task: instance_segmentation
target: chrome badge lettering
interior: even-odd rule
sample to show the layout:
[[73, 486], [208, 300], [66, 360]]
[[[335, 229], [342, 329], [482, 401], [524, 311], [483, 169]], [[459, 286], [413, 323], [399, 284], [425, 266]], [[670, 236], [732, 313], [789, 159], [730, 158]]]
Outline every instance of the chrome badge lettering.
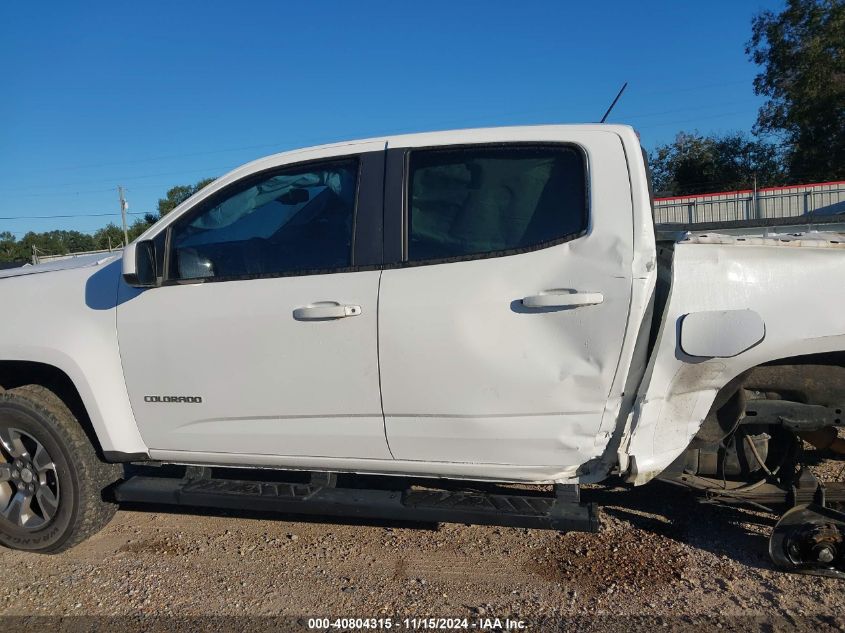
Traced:
[[197, 404], [202, 403], [202, 397], [198, 396], [166, 396], [148, 395], [144, 397], [144, 401], [148, 403], [186, 403]]

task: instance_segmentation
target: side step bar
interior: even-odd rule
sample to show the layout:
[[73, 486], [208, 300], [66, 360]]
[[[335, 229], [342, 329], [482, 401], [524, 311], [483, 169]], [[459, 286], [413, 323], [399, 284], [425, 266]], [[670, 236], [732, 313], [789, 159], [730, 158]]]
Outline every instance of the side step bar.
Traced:
[[448, 522], [569, 531], [597, 532], [599, 524], [597, 508], [592, 504], [581, 504], [578, 485], [556, 486], [554, 496], [543, 497], [520, 494], [491, 494], [480, 492], [418, 489], [391, 490], [336, 487], [336, 476], [315, 472], [310, 483], [283, 483], [211, 478], [210, 469], [189, 467], [185, 478], [149, 476], [132, 476], [115, 488], [117, 501], [276, 512], [295, 514], [421, 522]]

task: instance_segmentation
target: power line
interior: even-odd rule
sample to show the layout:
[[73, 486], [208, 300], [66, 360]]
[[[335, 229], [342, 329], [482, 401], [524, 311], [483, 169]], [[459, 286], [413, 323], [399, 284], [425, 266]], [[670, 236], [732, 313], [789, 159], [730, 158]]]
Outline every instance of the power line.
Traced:
[[[284, 143], [276, 142], [213, 150], [166, 155], [123, 161], [117, 161], [53, 169], [52, 172], [123, 165], [225, 153], [272, 147], [279, 148], [284, 145], [290, 145], [291, 138]], [[727, 105], [735, 105], [738, 101], [733, 101], [728, 104], [708, 105], [657, 112], [651, 112], [629, 115], [624, 118], [633, 119], [646, 118], [676, 112], [694, 111]], [[734, 81], [661, 91], [642, 92], [638, 94], [643, 96], [700, 90], [737, 84], [746, 81]], [[173, 176], [182, 174], [218, 171], [232, 167], [228, 165], [224, 167], [210, 168], [199, 170], [157, 173], [127, 178], [121, 177], [122, 180], [135, 180], [156, 177]], [[484, 116], [522, 116], [561, 111], [558, 107], [519, 112], [510, 112], [486, 115]], [[48, 185], [42, 184], [37, 188], [72, 186], [80, 184], [97, 184], [103, 182], [112, 182], [114, 178], [94, 181], [78, 181]], [[435, 125], [473, 124], [465, 118], [442, 120]], [[311, 137], [307, 140], [301, 139], [297, 142], [306, 145], [325, 143], [328, 139]], [[375, 135], [376, 136], [387, 136], [412, 132], [417, 128], [401, 128], [392, 130], [389, 134]], [[4, 192], [27, 191], [34, 187], [21, 187], [1, 190]], [[737, 113], [727, 113], [719, 116], [731, 116]], [[752, 103], [751, 99], [738, 103]], [[33, 194], [37, 195], [53, 195], [51, 194]], [[349, 136], [357, 136], [354, 132]], [[368, 131], [363, 134], [373, 134]]]
[[709, 110], [715, 108], [740, 104], [756, 102], [758, 100], [747, 100], [745, 101], [734, 101], [716, 104], [703, 105], [689, 108], [682, 108], [644, 114], [626, 116], [625, 119], [636, 119], [649, 118], [657, 116], [662, 116], [668, 114], [673, 114], [681, 112], [691, 112], [703, 110]]
[[[111, 187], [103, 189], [56, 191], [51, 192], [37, 193], [17, 194], [15, 198], [44, 197], [59, 197], [64, 196], [71, 197], [81, 194], [104, 193], [113, 193], [115, 187]], [[159, 184], [137, 184], [130, 188], [124, 188], [128, 192], [134, 192], [154, 189], [161, 190], [162, 186]], [[206, 173], [214, 170], [198, 170]]]
[[[46, 215], [32, 216], [4, 216], [0, 217], [0, 220], [20, 220], [43, 219], [57, 219], [68, 218], [91, 217], [109, 217], [120, 216], [121, 212], [114, 212], [110, 213], [91, 213], [69, 214]], [[136, 216], [148, 215], [144, 212], [127, 212], [128, 215], [138, 215]]]
[[735, 111], [709, 116], [701, 117], [697, 117], [693, 119], [678, 120], [652, 124], [645, 126], [638, 126], [637, 129], [650, 129], [672, 125], [678, 125], [700, 121], [709, 120], [734, 116], [745, 113], [745, 111]]
[[727, 86], [743, 84], [748, 85], [748, 81], [743, 79], [744, 80], [738, 80], [708, 84], [701, 84], [694, 86], [683, 88], [675, 88], [667, 90], [650, 91], [641, 93], [644, 96], [650, 96], [666, 94], [675, 94], [685, 92], [693, 92], [699, 90], [707, 90], [715, 88], [721, 88]]
[[84, 194], [98, 193], [113, 192], [114, 188], [88, 190], [84, 190], [80, 191], [76, 190], [61, 192], [34, 193], [16, 196], [19, 197], [46, 197], [69, 196]]
[[112, 161], [104, 163], [80, 165], [75, 165], [71, 167], [58, 168], [53, 170], [54, 172], [71, 171], [82, 169], [87, 169], [112, 166], [135, 164], [199, 156], [249, 150], [254, 149], [260, 149], [270, 147], [279, 147], [282, 143], [276, 142], [245, 146], [178, 154], [163, 155], [159, 156], [121, 161]]
[[[225, 169], [230, 170], [232, 165], [228, 165], [224, 167], [209, 168], [168, 172], [121, 178], [121, 180], [140, 180], [150, 178], [200, 173], [218, 172]], [[75, 182], [48, 184], [44, 184], [0, 190], [3, 193], [17, 191], [25, 191], [33, 189], [42, 189], [46, 187], [70, 187], [81, 184], [97, 184], [107, 182], [113, 182], [116, 178], [105, 178], [93, 181]], [[109, 191], [113, 191], [112, 187]]]
[[[264, 143], [219, 149], [163, 155], [129, 160], [71, 166], [56, 168], [52, 172], [103, 167], [108, 166], [134, 164], [179, 158], [199, 156], [273, 147], [277, 147], [291, 143], [291, 138], [284, 142]], [[646, 96], [692, 92], [742, 84], [748, 84], [748, 80], [733, 80], [735, 81], [722, 82], [662, 90], [639, 92], [641, 96]], [[528, 114], [555, 111], [559, 111], [559, 108], [548, 108], [548, 109], [528, 111]], [[514, 115], [513, 111], [499, 114]], [[327, 141], [314, 139], [314, 142], [319, 143]], [[403, 133], [402, 129], [392, 133]]]

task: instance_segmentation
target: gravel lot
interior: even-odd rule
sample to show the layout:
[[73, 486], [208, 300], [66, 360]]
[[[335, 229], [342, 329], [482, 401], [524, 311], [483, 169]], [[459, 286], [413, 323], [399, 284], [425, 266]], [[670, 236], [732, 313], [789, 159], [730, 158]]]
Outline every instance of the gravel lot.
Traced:
[[[657, 624], [679, 629], [701, 622], [730, 629], [757, 630], [806, 629], [843, 630], [844, 583], [831, 579], [775, 572], [767, 555], [767, 538], [775, 519], [769, 515], [696, 503], [687, 492], [659, 483], [632, 491], [615, 489], [602, 493], [605, 504], [601, 532], [595, 535], [449, 524], [410, 526], [279, 520], [270, 515], [235, 513], [180, 514], [161, 508], [123, 508], [104, 531], [70, 552], [50, 557], [0, 550], [0, 614], [19, 631], [45, 624], [40, 619], [20, 620], [8, 616], [132, 615], [131, 623], [158, 622], [165, 630], [179, 627], [199, 628], [197, 620], [144, 620], [144, 616], [215, 616], [201, 628], [253, 628], [257, 622], [231, 616], [291, 616], [290, 620], [269, 621], [277, 631], [288, 625], [304, 630], [308, 616], [404, 617], [520, 617], [534, 630], [561, 623], [596, 630], [652, 629]], [[827, 462], [818, 467], [828, 481], [841, 476], [844, 462]], [[109, 631], [117, 620], [73, 618], [62, 621], [102, 625]]]

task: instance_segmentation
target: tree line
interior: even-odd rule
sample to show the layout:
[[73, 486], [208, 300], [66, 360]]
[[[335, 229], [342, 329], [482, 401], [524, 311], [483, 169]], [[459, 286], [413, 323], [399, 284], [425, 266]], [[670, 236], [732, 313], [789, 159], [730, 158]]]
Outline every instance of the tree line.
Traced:
[[[753, 129], [718, 135], [702, 135], [696, 131], [680, 132], [672, 143], [656, 147], [649, 155], [657, 195], [684, 195], [758, 187], [845, 179], [845, 4], [845, 0], [789, 0], [783, 12], [764, 11], [753, 18], [750, 38], [744, 51], [761, 70], [754, 80], [754, 93], [766, 98]], [[30, 260], [34, 247], [43, 253], [58, 254], [118, 247], [123, 241], [123, 229], [112, 223], [91, 234], [61, 230], [28, 233], [18, 240], [10, 232], [0, 232], [0, 262]], [[148, 214], [133, 221], [128, 231], [130, 241], [141, 234], [147, 227], [214, 179], [205, 179], [193, 185], [181, 185], [171, 188], [158, 203], [158, 215]]]
[[761, 68], [753, 82], [755, 94], [766, 97], [751, 133], [739, 131], [720, 135], [703, 135], [696, 132], [680, 132], [672, 143], [657, 147], [649, 156], [657, 194], [682, 195], [750, 188], [755, 182], [759, 187], [845, 179], [845, 0], [789, 0], [783, 12], [763, 11], [752, 20], [752, 36], [744, 48], [750, 59]]
[[[0, 231], [0, 262], [22, 262], [31, 260], [34, 250], [42, 254], [60, 255], [72, 253], [120, 248], [124, 241], [123, 228], [114, 223], [110, 223], [91, 234], [73, 230], [55, 230], [43, 232], [30, 231], [18, 240], [12, 233]], [[128, 237], [131, 242], [140, 235], [150, 226], [192, 195], [213, 181], [213, 178], [206, 178], [192, 185], [179, 185], [168, 190], [165, 197], [158, 200], [157, 207], [158, 214], [148, 213], [134, 220], [127, 228]]]

